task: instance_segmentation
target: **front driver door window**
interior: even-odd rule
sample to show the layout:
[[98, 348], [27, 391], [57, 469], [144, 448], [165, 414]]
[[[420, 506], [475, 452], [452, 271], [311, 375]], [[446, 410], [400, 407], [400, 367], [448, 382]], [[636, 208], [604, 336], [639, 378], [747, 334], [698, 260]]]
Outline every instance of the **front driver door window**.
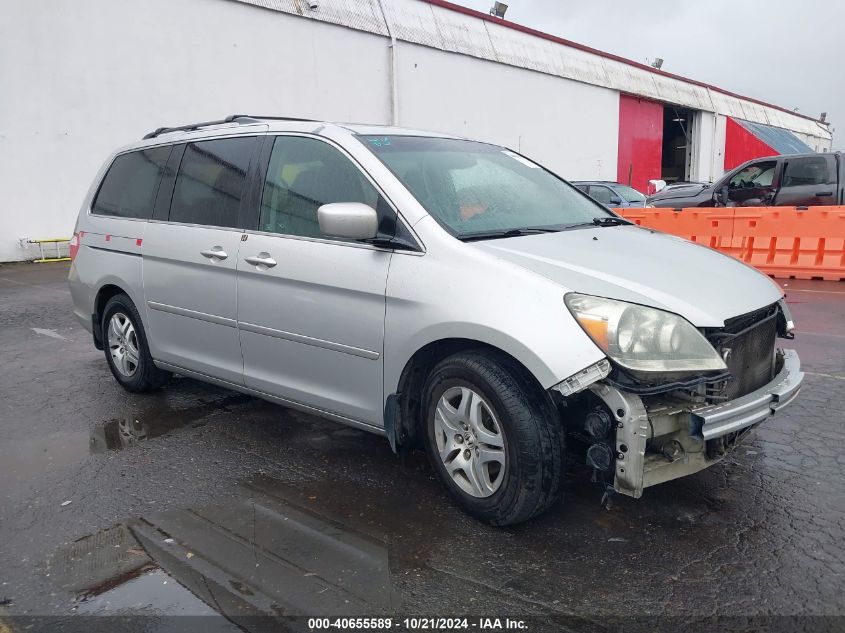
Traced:
[[730, 206], [760, 206], [770, 203], [775, 190], [774, 181], [777, 165], [776, 160], [752, 163], [731, 177], [728, 186], [728, 197]]
[[590, 185], [589, 194], [592, 198], [601, 203], [610, 206], [613, 195], [610, 189], [607, 187], [595, 185]]
[[249, 232], [241, 245], [238, 267], [238, 320], [246, 386], [283, 398], [380, 427], [383, 423], [382, 400], [382, 357], [387, 271], [392, 253], [360, 242], [339, 240], [320, 234], [316, 211], [323, 203], [356, 202], [372, 205], [380, 214], [380, 226], [393, 226], [395, 213], [356, 164], [334, 145], [312, 137], [282, 135], [274, 138], [272, 152], [264, 174], [258, 231]]

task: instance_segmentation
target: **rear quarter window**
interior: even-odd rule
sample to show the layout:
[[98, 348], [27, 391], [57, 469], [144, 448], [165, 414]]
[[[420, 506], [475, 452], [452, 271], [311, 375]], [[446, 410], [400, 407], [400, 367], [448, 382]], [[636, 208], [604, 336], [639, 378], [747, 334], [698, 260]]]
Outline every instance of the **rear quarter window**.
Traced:
[[163, 172], [171, 151], [171, 146], [162, 146], [130, 152], [117, 156], [110, 167], [93, 202], [91, 211], [93, 214], [123, 218], [146, 219], [151, 218], [156, 197]]

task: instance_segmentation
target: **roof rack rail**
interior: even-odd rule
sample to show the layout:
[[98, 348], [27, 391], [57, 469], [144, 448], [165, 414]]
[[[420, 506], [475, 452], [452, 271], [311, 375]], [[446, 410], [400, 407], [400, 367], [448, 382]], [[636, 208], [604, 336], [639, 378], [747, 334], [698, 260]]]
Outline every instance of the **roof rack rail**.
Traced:
[[303, 121], [308, 122], [315, 120], [293, 117], [271, 116], [261, 116], [234, 114], [222, 119], [195, 123], [181, 126], [167, 127], [161, 127], [145, 135], [143, 138], [145, 140], [154, 138], [162, 134], [180, 131], [192, 131], [204, 127], [229, 123], [250, 124], [259, 122], [263, 120]]

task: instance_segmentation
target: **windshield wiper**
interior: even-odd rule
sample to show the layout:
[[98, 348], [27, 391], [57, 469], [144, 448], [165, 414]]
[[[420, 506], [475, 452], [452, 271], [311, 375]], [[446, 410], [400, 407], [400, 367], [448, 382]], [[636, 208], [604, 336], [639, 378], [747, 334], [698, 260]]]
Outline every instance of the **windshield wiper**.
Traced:
[[496, 231], [489, 231], [459, 234], [457, 238], [463, 241], [471, 241], [512, 237], [534, 234], [556, 232], [561, 230], [556, 228], [528, 227], [526, 228], [520, 228]]
[[613, 216], [608, 216], [606, 217], [598, 217], [594, 218], [590, 221], [583, 222], [565, 225], [565, 230], [580, 228], [590, 227], [594, 226], [605, 227], [634, 224], [633, 223], [625, 219]]
[[627, 224], [633, 224], [629, 221], [615, 216], [609, 216], [605, 217], [597, 217], [592, 219], [591, 224], [598, 226], [617, 226]]

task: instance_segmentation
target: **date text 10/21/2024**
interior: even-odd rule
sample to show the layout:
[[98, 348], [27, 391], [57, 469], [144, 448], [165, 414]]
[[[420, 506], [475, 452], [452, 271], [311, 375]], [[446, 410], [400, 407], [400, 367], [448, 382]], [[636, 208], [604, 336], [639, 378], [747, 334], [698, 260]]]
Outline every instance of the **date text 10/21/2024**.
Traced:
[[334, 629], [382, 631], [395, 630], [420, 631], [425, 630], [468, 630], [472, 629], [493, 631], [514, 630], [529, 630], [526, 620], [494, 617], [464, 618], [421, 617], [391, 618], [387, 617], [375, 618], [308, 618], [308, 628], [313, 631]]

